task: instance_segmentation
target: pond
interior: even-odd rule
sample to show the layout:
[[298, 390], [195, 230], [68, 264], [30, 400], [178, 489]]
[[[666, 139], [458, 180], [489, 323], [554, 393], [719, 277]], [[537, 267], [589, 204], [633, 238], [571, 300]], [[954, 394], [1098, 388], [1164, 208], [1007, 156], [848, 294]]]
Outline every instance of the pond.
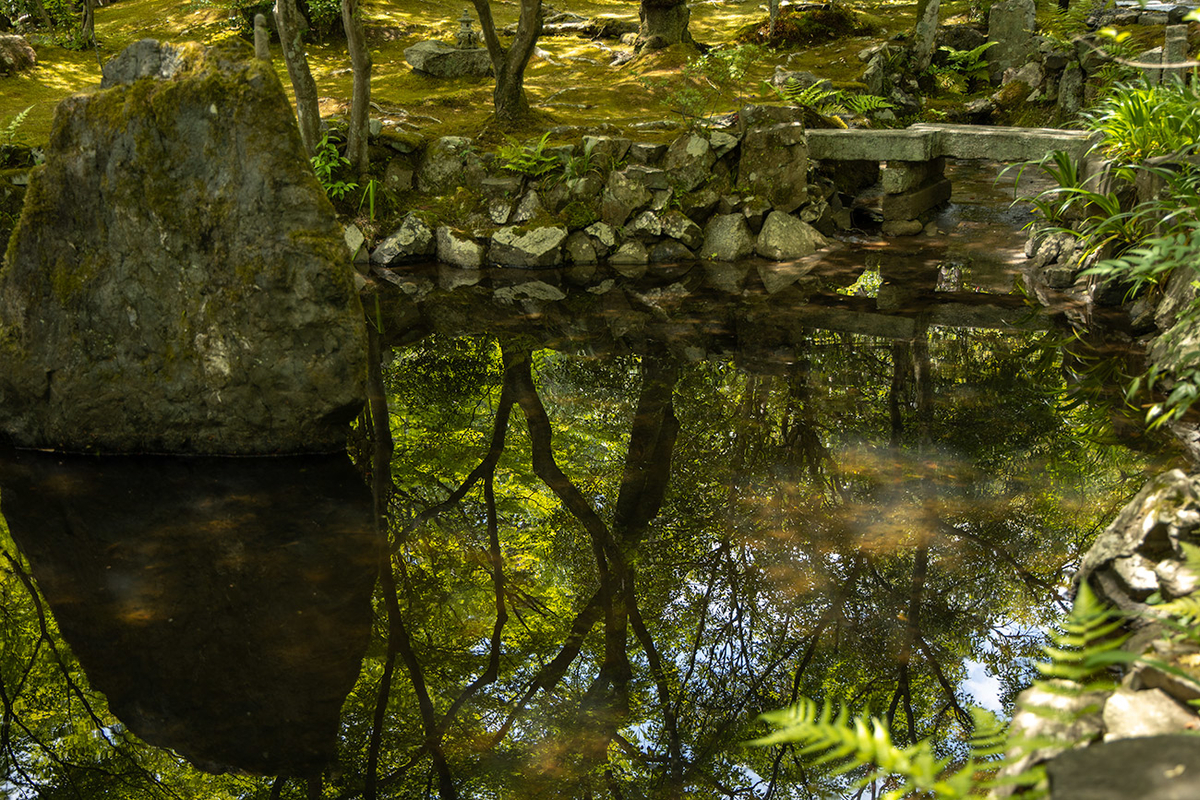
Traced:
[[[1047, 627], [1066, 609], [1069, 574], [1092, 539], [1165, 457], [1139, 439], [1139, 450], [1117, 445], [1108, 409], [1067, 398], [1063, 326], [1013, 293], [1022, 256], [1021, 212], [1007, 209], [1011, 188], [993, 185], [994, 166], [957, 165], [955, 202], [936, 219], [938, 232], [910, 240], [846, 239], [832, 252], [801, 264], [659, 268], [652, 279], [572, 285], [570, 276], [496, 270], [466, 282], [436, 265], [399, 274], [369, 314], [382, 329], [381, 405], [352, 432], [348, 458], [258, 459], [92, 458], [21, 452], [0, 459], [4, 716], [0, 752], [10, 796], [251, 797], [849, 797], [846, 780], [782, 747], [743, 747], [765, 729], [756, 716], [809, 696], [887, 718], [898, 742], [935, 736], [943, 753], [961, 752], [972, 703], [1003, 712], [1032, 677]], [[390, 523], [377, 531], [374, 501]]]

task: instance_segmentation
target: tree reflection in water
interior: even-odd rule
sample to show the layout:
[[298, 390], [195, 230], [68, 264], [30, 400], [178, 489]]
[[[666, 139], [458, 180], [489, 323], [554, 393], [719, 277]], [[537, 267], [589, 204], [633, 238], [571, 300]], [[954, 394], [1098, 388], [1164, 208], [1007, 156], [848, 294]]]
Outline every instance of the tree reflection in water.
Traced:
[[804, 696], [842, 700], [885, 716], [900, 742], [933, 735], [954, 753], [967, 725], [966, 661], [982, 662], [1001, 682], [1006, 703], [1027, 679], [1045, 624], [1063, 607], [1063, 579], [1095, 532], [1136, 488], [1147, 460], [1118, 447], [1080, 440], [1086, 407], [1065, 410], [1054, 402], [1063, 384], [1053, 336], [931, 328], [908, 341], [815, 331], [784, 349], [729, 359], [686, 361], [662, 348], [598, 359], [541, 349], [522, 336], [430, 337], [398, 351], [381, 375], [394, 451], [369, 433], [386, 419], [378, 401], [352, 438], [352, 455], [379, 487], [390, 559], [374, 591], [372, 636], [356, 683], [343, 707], [336, 765], [316, 779], [207, 776], [136, 740], [114, 722], [47, 620], [44, 633], [14, 545], [5, 540], [2, 756], [12, 793], [94, 797], [101, 784], [115, 797], [807, 797], [841, 793], [844, 784], [785, 748], [742, 749], [758, 731], [756, 715]]

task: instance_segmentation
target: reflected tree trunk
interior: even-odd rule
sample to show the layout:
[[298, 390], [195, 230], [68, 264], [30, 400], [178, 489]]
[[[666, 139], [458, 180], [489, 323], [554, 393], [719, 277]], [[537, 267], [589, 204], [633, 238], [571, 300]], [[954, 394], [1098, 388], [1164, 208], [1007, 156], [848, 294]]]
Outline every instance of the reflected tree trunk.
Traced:
[[312, 156], [320, 139], [320, 118], [316, 85], [309, 68], [302, 38], [306, 25], [296, 6], [296, 0], [276, 0], [274, 14], [285, 61], [293, 88], [301, 140], [307, 155]]
[[888, 397], [890, 421], [890, 446], [897, 449], [901, 444], [904, 430], [903, 409], [908, 403], [908, 391], [913, 379], [912, 343], [908, 341], [898, 340], [892, 343], [892, 377]]
[[672, 395], [678, 376], [677, 364], [666, 359], [648, 356], [641, 360], [642, 385], [632, 426], [614, 520], [615, 532], [622, 546], [631, 546], [640, 539], [650, 521], [657, 515], [664, 500], [669, 480], [672, 456], [679, 426], [674, 410]]
[[[391, 461], [394, 448], [381, 365], [381, 349], [379, 332], [368, 324], [368, 373], [367, 392], [368, 396], [367, 417], [372, 430], [372, 489], [376, 535], [381, 544], [380, 574], [384, 590], [394, 597], [395, 587], [392, 572], [388, 509], [392, 488]], [[387, 705], [391, 690], [398, 646], [397, 638], [390, 624], [383, 670], [377, 694], [372, 726], [368, 744], [367, 766], [364, 778], [364, 800], [375, 800], [377, 793], [378, 763]]]

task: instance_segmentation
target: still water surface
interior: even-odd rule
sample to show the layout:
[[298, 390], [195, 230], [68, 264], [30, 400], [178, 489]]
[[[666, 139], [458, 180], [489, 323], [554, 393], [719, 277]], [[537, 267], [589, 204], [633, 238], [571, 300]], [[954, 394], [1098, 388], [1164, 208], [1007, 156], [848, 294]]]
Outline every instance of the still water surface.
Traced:
[[[939, 233], [898, 244], [861, 237], [795, 269], [796, 280], [767, 292], [754, 264], [664, 273], [640, 282], [578, 287], [549, 276], [496, 271], [485, 281], [447, 291], [444, 270], [409, 273], [381, 303], [391, 451], [381, 482], [388, 525], [377, 531], [369, 487], [382, 441], [365, 418], [351, 437], [350, 457], [267, 460], [90, 458], [21, 453], [0, 458], [4, 714], [0, 745], [6, 791], [15, 797], [445, 797], [810, 797], [842, 794], [841, 780], [785, 749], [741, 746], [763, 730], [755, 716], [804, 696], [845, 702], [887, 718], [898, 740], [935, 736], [947, 753], [960, 748], [970, 703], [1006, 703], [1029, 680], [1046, 625], [1064, 609], [1066, 580], [1090, 540], [1134, 491], [1155, 457], [1114, 445], [1106, 410], [1063, 402], [1062, 327], [1012, 294], [1021, 260], [1020, 218], [986, 172], [957, 167], [955, 202], [937, 218]], [[972, 695], [986, 674], [994, 697]]]

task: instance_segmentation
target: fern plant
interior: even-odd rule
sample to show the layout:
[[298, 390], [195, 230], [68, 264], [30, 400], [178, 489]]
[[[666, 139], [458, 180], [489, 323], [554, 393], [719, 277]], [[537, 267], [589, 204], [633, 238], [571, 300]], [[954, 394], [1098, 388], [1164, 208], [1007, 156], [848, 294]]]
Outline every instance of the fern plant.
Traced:
[[508, 171], [528, 176], [536, 179], [544, 176], [555, 169], [560, 163], [555, 156], [546, 152], [547, 144], [550, 135], [548, 131], [536, 142], [521, 143], [510, 137], [507, 143], [498, 147], [497, 154], [501, 161], [502, 168]]
[[820, 707], [810, 699], [802, 698], [795, 706], [762, 715], [762, 719], [778, 727], [776, 731], [750, 743], [754, 745], [796, 744], [799, 756], [814, 756], [814, 765], [832, 764], [838, 776], [865, 765], [874, 770], [858, 783], [861, 787], [884, 775], [893, 777], [895, 785], [881, 796], [886, 800], [897, 800], [914, 793], [950, 800], [967, 797], [989, 783], [981, 774], [992, 774], [1005, 747], [1005, 727], [989, 712], [980, 708], [971, 708], [975, 731], [970, 740], [971, 755], [955, 769], [951, 759], [937, 757], [928, 739], [903, 748], [895, 744], [885, 722], [876, 717], [864, 716], [851, 717], [844, 705], [835, 714], [829, 701]]
[[938, 47], [938, 52], [943, 54], [944, 64], [932, 64], [925, 70], [942, 90], [958, 94], [963, 94], [970, 90], [973, 85], [987, 79], [988, 65], [983, 53], [999, 42], [991, 41], [970, 50], [960, 50], [946, 46]]
[[[812, 765], [831, 765], [838, 776], [866, 766], [872, 772], [858, 784], [863, 786], [880, 777], [890, 777], [892, 787], [880, 797], [891, 800], [912, 796], [950, 800], [975, 796], [1002, 784], [1035, 785], [1045, 780], [1038, 766], [1015, 776], [996, 778], [997, 770], [1048, 742], [1011, 740], [1006, 726], [988, 711], [973, 706], [970, 710], [974, 724], [969, 756], [961, 762], [937, 757], [929, 739], [906, 747], [896, 745], [885, 722], [869, 715], [852, 716], [843, 705], [836, 712], [828, 701], [821, 706], [804, 697], [794, 706], [762, 715], [762, 719], [778, 729], [749, 743], [753, 745], [795, 744], [800, 755], [812, 757]], [[1034, 684], [1044, 691], [1072, 696], [1113, 687], [1105, 672], [1105, 667], [1120, 660], [1124, 638], [1119, 632], [1124, 620], [1102, 604], [1086, 585], [1081, 587], [1071, 613], [1050, 636], [1051, 644], [1044, 648], [1048, 660], [1037, 667], [1047, 679]], [[1084, 708], [1079, 713], [1088, 713], [1096, 709]]]
[[34, 106], [30, 106], [17, 114], [0, 130], [0, 167], [7, 165], [8, 161], [13, 158], [13, 154], [24, 142], [20, 129]]
[[789, 78], [781, 85], [767, 84], [783, 101], [795, 106], [808, 108], [822, 116], [829, 117], [841, 114], [851, 114], [862, 115], [871, 111], [895, 107], [883, 97], [869, 94], [848, 94], [840, 90], [826, 88], [819, 84], [814, 84], [804, 87], [793, 78]]

